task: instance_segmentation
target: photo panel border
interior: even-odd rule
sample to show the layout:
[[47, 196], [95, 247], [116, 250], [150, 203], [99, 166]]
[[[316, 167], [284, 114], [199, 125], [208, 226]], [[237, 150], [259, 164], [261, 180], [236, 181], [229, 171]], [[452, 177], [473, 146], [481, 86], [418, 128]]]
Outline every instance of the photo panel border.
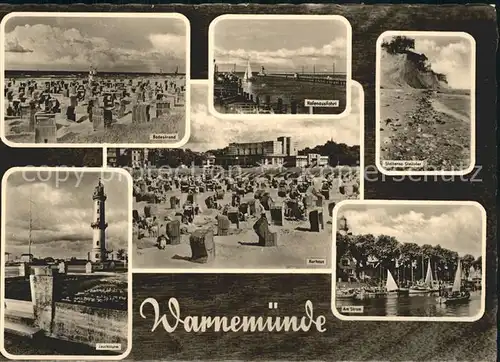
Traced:
[[127, 254], [128, 258], [127, 281], [127, 345], [126, 351], [117, 356], [109, 355], [95, 355], [90, 356], [80, 355], [14, 355], [9, 353], [5, 348], [5, 331], [3, 327], [5, 318], [5, 253], [0, 256], [0, 320], [2, 326], [0, 329], [0, 352], [4, 357], [14, 360], [59, 360], [63, 361], [74, 360], [92, 360], [96, 361], [113, 360], [123, 360], [132, 352], [133, 333], [133, 270], [132, 265], [133, 261], [132, 225], [132, 211], [133, 207], [132, 198], [132, 178], [130, 174], [124, 170], [104, 167], [38, 167], [28, 166], [26, 167], [12, 167], [5, 172], [2, 177], [1, 234], [0, 246], [2, 250], [5, 250], [6, 236], [6, 204], [7, 186], [8, 178], [13, 174], [19, 172], [34, 172], [97, 173], [102, 175], [112, 173], [116, 173], [127, 180], [129, 194], [128, 199], [128, 206], [130, 212], [127, 218], [128, 222], [128, 233]]
[[[46, 144], [40, 143], [21, 143], [9, 141], [6, 137], [5, 132], [5, 112], [0, 113], [0, 135], [1, 141], [10, 147], [15, 148], [92, 148], [101, 147], [140, 148], [144, 147], [155, 148], [178, 148], [183, 146], [189, 141], [191, 129], [190, 108], [191, 55], [191, 25], [189, 20], [185, 15], [175, 12], [162, 13], [158, 12], [131, 13], [125, 12], [15, 12], [10, 12], [3, 17], [0, 23], [0, 54], [2, 54], [2, 60], [0, 60], [0, 85], [3, 89], [5, 85], [5, 26], [8, 20], [16, 17], [65, 18], [149, 18], [170, 19], [170, 18], [182, 20], [186, 28], [185, 68], [186, 66], [185, 83], [186, 90], [185, 95], [185, 129], [183, 138], [179, 141], [174, 143], [169, 143], [165, 142], [161, 143], [50, 143]], [[4, 91], [0, 95], [0, 101], [3, 105], [5, 101]]]
[[[220, 274], [240, 274], [249, 273], [280, 274], [286, 273], [295, 274], [331, 274], [334, 267], [333, 259], [330, 267], [324, 268], [257, 268], [136, 268], [132, 266], [133, 273], [142, 274], [186, 273], [201, 274], [211, 273]], [[360, 127], [360, 163], [359, 167], [360, 171], [360, 200], [364, 200], [365, 186], [364, 163], [364, 158], [365, 146], [364, 142], [365, 138], [364, 131], [365, 133], [365, 94], [362, 85], [358, 82], [353, 80], [350, 84], [351, 87], [356, 87], [359, 92], [359, 109], [360, 115], [359, 119]], [[209, 80], [192, 80], [191, 85], [207, 85], [210, 89], [210, 84]], [[305, 114], [299, 119], [310, 119]], [[106, 157], [107, 151], [105, 149], [103, 157]], [[327, 125], [326, 123], [324, 127], [332, 127]], [[110, 168], [106, 163], [106, 168]], [[220, 118], [218, 116], [213, 117]], [[349, 115], [343, 116], [348, 117]]]
[[[222, 119], [232, 120], [236, 119], [245, 120], [258, 120], [263, 121], [275, 119], [298, 119], [309, 118], [331, 120], [340, 119], [347, 116], [351, 113], [351, 86], [353, 81], [352, 76], [352, 27], [348, 19], [341, 15], [321, 15], [275, 14], [225, 14], [216, 17], [211, 21], [208, 31], [208, 79], [209, 83], [208, 102], [208, 111], [213, 116]], [[218, 22], [225, 20], [284, 20], [288, 19], [293, 20], [315, 20], [326, 19], [341, 21], [346, 27], [347, 31], [346, 72], [346, 106], [343, 112], [339, 114], [276, 114], [266, 115], [221, 113], [216, 110], [214, 104], [214, 70], [215, 49], [214, 45], [215, 39], [215, 27]]]
[[468, 317], [436, 317], [414, 316], [350, 316], [340, 313], [336, 306], [336, 279], [337, 265], [332, 269], [331, 296], [331, 309], [334, 316], [339, 319], [345, 321], [374, 321], [395, 322], [402, 321], [425, 322], [476, 322], [482, 318], [486, 309], [486, 257], [487, 235], [487, 214], [485, 209], [479, 202], [473, 201], [445, 201], [423, 200], [363, 200], [346, 200], [341, 202], [336, 205], [333, 211], [332, 228], [332, 260], [336, 260], [336, 237], [338, 213], [342, 207], [350, 205], [371, 205], [375, 206], [394, 205], [407, 205], [411, 206], [426, 205], [437, 205], [444, 206], [448, 205], [467, 206], [475, 206], [481, 213], [481, 263], [481, 304], [479, 313], [474, 316]]
[[[473, 171], [476, 165], [476, 41], [471, 35], [465, 32], [456, 31], [404, 31], [391, 30], [383, 32], [377, 39], [376, 46], [375, 80], [375, 163], [378, 170], [383, 174], [389, 176], [411, 176], [415, 175], [436, 176], [461, 176], [466, 175]], [[471, 100], [470, 119], [470, 164], [466, 169], [455, 171], [450, 170], [432, 171], [389, 171], [383, 167], [381, 157], [381, 134], [380, 130], [381, 124], [381, 114], [380, 110], [381, 106], [380, 85], [381, 79], [381, 46], [384, 38], [397, 35], [405, 36], [451, 37], [450, 36], [461, 37], [469, 41], [471, 45], [471, 57], [470, 61], [471, 69], [471, 83], [470, 96]]]

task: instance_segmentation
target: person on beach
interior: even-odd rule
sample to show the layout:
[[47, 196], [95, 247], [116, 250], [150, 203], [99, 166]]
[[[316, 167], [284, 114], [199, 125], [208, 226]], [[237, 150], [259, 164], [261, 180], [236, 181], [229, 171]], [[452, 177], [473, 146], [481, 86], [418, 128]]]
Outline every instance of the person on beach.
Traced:
[[258, 215], [266, 221], [269, 226], [271, 225], [271, 224], [267, 218], [266, 211], [260, 200], [256, 200], [255, 202], [256, 214]]

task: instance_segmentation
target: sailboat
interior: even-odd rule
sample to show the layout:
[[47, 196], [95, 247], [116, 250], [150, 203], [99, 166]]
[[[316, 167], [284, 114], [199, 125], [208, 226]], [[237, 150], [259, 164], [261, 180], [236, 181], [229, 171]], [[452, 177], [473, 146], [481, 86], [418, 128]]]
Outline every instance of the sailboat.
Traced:
[[443, 296], [437, 298], [438, 303], [449, 305], [454, 304], [465, 303], [469, 301], [470, 297], [470, 293], [467, 291], [462, 291], [461, 284], [461, 276], [462, 272], [461, 263], [459, 260], [458, 264], [451, 293], [451, 294], [446, 293], [448, 292], [443, 293]]
[[430, 260], [428, 262], [428, 266], [426, 276], [424, 283], [428, 288], [429, 290], [429, 292], [435, 292], [439, 291], [439, 286], [437, 282], [433, 278], [433, 274], [432, 272]]
[[399, 288], [390, 271], [391, 270], [387, 270], [387, 277], [386, 284], [385, 288], [387, 293], [390, 294], [398, 293], [399, 289]]
[[439, 289], [433, 290], [433, 285], [432, 270], [430, 265], [430, 261], [429, 259], [426, 275], [424, 282], [420, 282], [420, 284], [414, 285], [409, 288], [409, 294], [426, 294], [435, 291]]
[[248, 61], [246, 70], [245, 71], [244, 75], [243, 80], [247, 82], [251, 80], [253, 77], [252, 69], [251, 68], [250, 61]]

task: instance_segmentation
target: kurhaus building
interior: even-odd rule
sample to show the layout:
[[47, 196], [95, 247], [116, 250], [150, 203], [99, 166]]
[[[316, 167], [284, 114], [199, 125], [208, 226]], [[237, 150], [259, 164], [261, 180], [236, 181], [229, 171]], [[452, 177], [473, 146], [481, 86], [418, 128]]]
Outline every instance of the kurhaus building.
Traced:
[[319, 166], [324, 166], [328, 164], [328, 156], [322, 156], [318, 154], [297, 155], [297, 143], [292, 141], [291, 137], [278, 137], [276, 140], [268, 141], [245, 143], [231, 143], [223, 150], [223, 154], [218, 156], [216, 160], [217, 164], [223, 166], [236, 166], [249, 167], [261, 165], [268, 166], [302, 167]]

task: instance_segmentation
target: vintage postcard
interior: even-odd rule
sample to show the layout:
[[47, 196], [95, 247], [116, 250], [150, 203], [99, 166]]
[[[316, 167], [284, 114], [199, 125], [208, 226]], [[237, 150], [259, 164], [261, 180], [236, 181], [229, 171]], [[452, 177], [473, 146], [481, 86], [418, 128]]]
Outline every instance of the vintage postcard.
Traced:
[[209, 110], [214, 115], [225, 118], [246, 117], [261, 119], [273, 119], [308, 114], [330, 119], [334, 115], [342, 117], [350, 113], [351, 45], [351, 27], [347, 19], [341, 16], [323, 15], [224, 15], [214, 19], [209, 28], [209, 78], [211, 82]]
[[12, 13], [3, 18], [1, 26], [2, 81], [4, 91], [2, 95], [1, 135], [4, 142], [12, 147], [93, 147], [101, 145], [154, 145], [158, 147], [176, 147], [189, 140], [189, 66], [190, 32], [189, 21], [178, 13]]
[[207, 102], [208, 82], [198, 82], [192, 89], [192, 119], [196, 120], [189, 143], [181, 150], [131, 149], [108, 149], [108, 166], [125, 168], [132, 174], [134, 181], [134, 271], [167, 269], [228, 271], [235, 270], [246, 272], [254, 269], [270, 271], [331, 269], [331, 214], [337, 202], [347, 199], [363, 198], [363, 183], [361, 157], [363, 153], [363, 89], [357, 82], [352, 83], [355, 106], [349, 116], [331, 123], [323, 120], [280, 120], [258, 126], [252, 121], [229, 121], [209, 115]]
[[345, 201], [338, 204], [334, 210], [333, 257], [335, 264], [332, 280], [332, 309], [336, 317], [347, 320], [389, 320], [450, 321], [476, 321], [483, 316], [485, 308], [486, 211], [478, 202], [456, 201], [389, 201], [365, 200], [361, 201]]
[[475, 62], [476, 56], [474, 39], [470, 34], [459, 32], [411, 32], [389, 31], [383, 33], [377, 41], [376, 86], [376, 162], [380, 171], [389, 175], [419, 174], [462, 175], [471, 172], [475, 164]]
[[0, 347], [4, 355], [13, 359], [83, 359], [93, 359], [102, 360], [122, 358], [130, 352], [131, 346], [132, 291], [131, 282], [132, 276], [129, 257], [131, 236], [131, 200], [130, 193], [132, 186], [130, 175], [119, 169], [57, 168], [31, 168], [11, 168], [2, 179], [2, 260], [1, 317], [2, 322]]
[[313, 4], [48, 4], [0, 5], [0, 82], [4, 90], [0, 98], [0, 158], [6, 165], [1, 169], [0, 352], [8, 360], [247, 361], [497, 361], [497, 178], [496, 61], [499, 29], [494, 5]]

